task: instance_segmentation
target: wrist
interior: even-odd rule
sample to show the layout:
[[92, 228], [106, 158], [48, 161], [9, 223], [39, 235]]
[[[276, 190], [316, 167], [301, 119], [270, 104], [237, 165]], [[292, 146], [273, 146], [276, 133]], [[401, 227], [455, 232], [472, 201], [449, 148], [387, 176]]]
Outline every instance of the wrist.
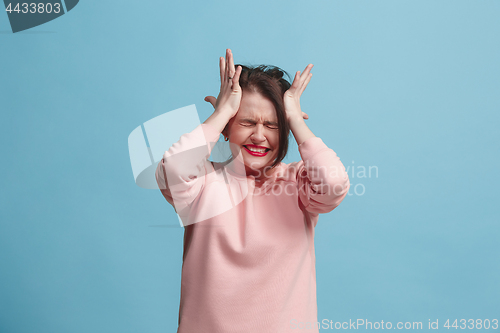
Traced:
[[229, 119], [233, 117], [235, 113], [233, 109], [228, 107], [218, 107], [214, 110], [214, 114], [220, 115], [222, 117], [229, 117]]
[[305, 122], [302, 116], [295, 116], [287, 119], [288, 122], [290, 126], [290, 128], [294, 125], [298, 124], [305, 123]]
[[217, 109], [219, 110], [215, 110], [213, 114], [208, 118], [204, 121], [204, 124], [208, 124], [210, 125], [216, 129], [221, 133], [229, 121], [232, 117], [232, 116], [227, 110]]
[[315, 136], [312, 132], [308, 127], [303, 118], [293, 117], [295, 118], [290, 118], [289, 121], [290, 128], [295, 138], [298, 145], [299, 146], [305, 141], [310, 138]]

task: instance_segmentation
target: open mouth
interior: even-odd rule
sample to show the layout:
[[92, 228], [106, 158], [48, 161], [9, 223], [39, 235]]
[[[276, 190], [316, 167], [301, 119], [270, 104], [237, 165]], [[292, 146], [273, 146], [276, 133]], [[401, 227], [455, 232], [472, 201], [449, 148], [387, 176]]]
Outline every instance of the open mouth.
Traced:
[[270, 148], [253, 148], [248, 147], [245, 145], [243, 145], [243, 146], [247, 152], [254, 156], [265, 156], [270, 150]]

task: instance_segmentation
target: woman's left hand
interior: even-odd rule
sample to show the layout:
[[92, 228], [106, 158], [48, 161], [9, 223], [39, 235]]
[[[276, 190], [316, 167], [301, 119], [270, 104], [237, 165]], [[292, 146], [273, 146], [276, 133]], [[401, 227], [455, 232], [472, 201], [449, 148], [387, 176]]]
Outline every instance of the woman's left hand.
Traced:
[[300, 105], [300, 98], [302, 94], [309, 82], [312, 76], [311, 70], [314, 64], [309, 64], [301, 75], [299, 70], [297, 71], [293, 82], [290, 88], [285, 92], [284, 97], [284, 102], [287, 120], [289, 121], [295, 119], [308, 119], [309, 117], [306, 113], [302, 112]]

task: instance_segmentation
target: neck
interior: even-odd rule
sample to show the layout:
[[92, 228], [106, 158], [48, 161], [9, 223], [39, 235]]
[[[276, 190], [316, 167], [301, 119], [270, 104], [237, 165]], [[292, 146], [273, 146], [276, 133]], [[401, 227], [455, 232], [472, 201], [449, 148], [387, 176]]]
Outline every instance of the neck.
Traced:
[[245, 169], [247, 177], [251, 176], [255, 178], [256, 181], [265, 181], [271, 178], [274, 174], [276, 170], [276, 167], [271, 168], [268, 166], [266, 167], [261, 170], [255, 170], [245, 166]]

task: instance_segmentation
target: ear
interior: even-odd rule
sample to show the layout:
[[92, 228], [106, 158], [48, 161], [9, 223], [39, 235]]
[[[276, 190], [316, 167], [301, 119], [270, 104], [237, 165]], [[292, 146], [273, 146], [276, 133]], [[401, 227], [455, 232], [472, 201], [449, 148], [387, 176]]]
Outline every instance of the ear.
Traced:
[[230, 122], [228, 122], [224, 128], [221, 133], [225, 138], [228, 137], [228, 130]]

